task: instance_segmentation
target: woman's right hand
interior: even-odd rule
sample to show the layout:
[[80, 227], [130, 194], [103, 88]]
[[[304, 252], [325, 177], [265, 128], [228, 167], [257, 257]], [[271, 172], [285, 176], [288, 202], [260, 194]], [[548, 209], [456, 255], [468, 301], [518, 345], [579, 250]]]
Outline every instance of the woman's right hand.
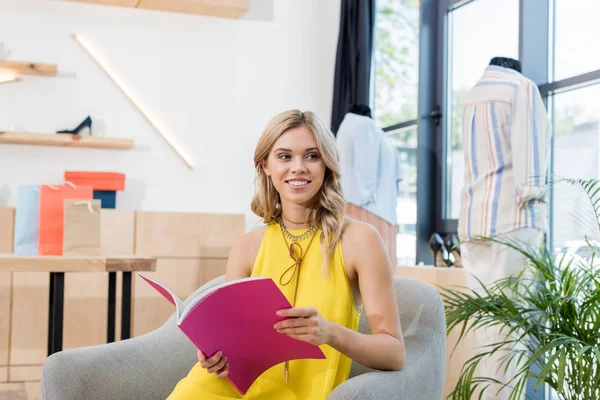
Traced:
[[215, 373], [217, 378], [224, 378], [228, 375], [229, 369], [229, 365], [227, 362], [227, 357], [223, 356], [221, 351], [219, 351], [209, 358], [206, 357], [202, 351], [198, 350], [198, 358], [200, 365], [204, 368], [210, 373]]

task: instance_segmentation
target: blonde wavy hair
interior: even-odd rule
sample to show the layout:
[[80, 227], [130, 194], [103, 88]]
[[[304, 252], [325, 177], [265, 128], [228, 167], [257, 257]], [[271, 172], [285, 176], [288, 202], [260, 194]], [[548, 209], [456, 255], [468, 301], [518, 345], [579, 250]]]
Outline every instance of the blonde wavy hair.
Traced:
[[266, 224], [278, 221], [282, 213], [280, 197], [271, 180], [267, 176], [263, 169], [263, 165], [278, 138], [289, 130], [305, 125], [313, 134], [322, 158], [326, 167], [323, 184], [316, 196], [318, 196], [317, 206], [308, 213], [306, 222], [316, 224], [322, 231], [320, 238], [324, 266], [326, 271], [337, 246], [341, 239], [346, 205], [342, 192], [340, 181], [340, 174], [339, 157], [334, 135], [315, 114], [309, 111], [290, 110], [277, 115], [268, 123], [259, 140], [254, 153], [254, 163], [256, 172], [255, 193], [250, 207], [254, 213], [263, 219]]

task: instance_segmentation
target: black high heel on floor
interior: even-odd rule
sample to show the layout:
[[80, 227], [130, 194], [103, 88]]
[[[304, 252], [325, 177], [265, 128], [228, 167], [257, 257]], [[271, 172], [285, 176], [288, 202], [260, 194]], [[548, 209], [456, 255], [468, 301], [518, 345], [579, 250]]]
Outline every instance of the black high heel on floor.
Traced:
[[443, 239], [438, 233], [433, 233], [429, 241], [429, 246], [433, 254], [433, 259], [434, 267], [443, 266], [450, 267], [454, 264], [449, 254]]
[[454, 259], [454, 267], [463, 267], [461, 255], [460, 244], [458, 237], [454, 234], [449, 234], [446, 238], [445, 244], [447, 249]]
[[92, 120], [90, 116], [86, 116], [88, 117], [83, 121], [73, 130], [63, 130], [57, 131], [57, 133], [62, 134], [72, 134], [79, 135], [81, 131], [82, 130], [87, 127], [89, 131], [89, 135], [91, 136], [91, 132]]

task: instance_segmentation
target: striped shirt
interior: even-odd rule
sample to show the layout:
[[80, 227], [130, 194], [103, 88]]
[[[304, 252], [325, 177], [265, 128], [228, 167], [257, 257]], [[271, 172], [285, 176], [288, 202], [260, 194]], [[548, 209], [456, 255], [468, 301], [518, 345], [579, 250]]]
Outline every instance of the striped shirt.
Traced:
[[550, 122], [537, 86], [517, 71], [497, 66], [488, 66], [480, 80], [464, 97], [462, 110], [463, 142], [465, 162], [464, 186], [461, 193], [461, 206], [458, 229], [461, 240], [468, 240], [480, 236], [491, 237], [525, 227], [547, 230], [548, 209], [545, 200], [545, 182], [551, 134]]

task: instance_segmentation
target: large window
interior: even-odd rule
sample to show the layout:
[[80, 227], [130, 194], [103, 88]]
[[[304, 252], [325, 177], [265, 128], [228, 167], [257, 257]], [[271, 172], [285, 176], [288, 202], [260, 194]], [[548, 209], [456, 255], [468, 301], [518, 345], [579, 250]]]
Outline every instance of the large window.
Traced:
[[405, 121], [416, 120], [417, 110], [419, 40], [419, 0], [377, 0], [374, 63], [375, 74], [374, 85], [374, 111], [377, 122], [383, 127], [388, 127]]
[[[594, 38], [600, 35], [600, 26], [596, 17], [600, 14], [600, 3], [596, 0], [551, 0], [554, 12], [550, 14], [550, 36], [553, 44], [548, 59], [550, 82], [541, 86], [542, 91], [547, 93], [548, 108], [552, 116], [554, 138], [553, 155], [551, 162], [551, 180], [556, 181], [562, 178], [589, 179], [600, 179], [600, 84], [600, 53], [595, 50]], [[552, 191], [550, 244], [556, 253], [583, 254], [589, 251], [586, 239], [599, 236], [593, 207], [583, 190], [575, 190], [569, 185], [555, 184]], [[558, 398], [553, 394], [552, 399]]]
[[[561, 178], [600, 179], [600, 52], [596, 51], [596, 39], [600, 34], [600, 0], [440, 0], [434, 3], [438, 6], [437, 37], [441, 39], [430, 43], [437, 57], [426, 74], [436, 87], [435, 101], [430, 102], [430, 113], [441, 109], [442, 121], [430, 128], [432, 162], [435, 166], [436, 197], [441, 196], [441, 201], [435, 204], [436, 219], [428, 228], [443, 234], [455, 232], [459, 210], [460, 192], [464, 183], [460, 104], [463, 97], [481, 75], [492, 56], [520, 58], [523, 64], [523, 74], [538, 85], [552, 121], [553, 137], [548, 168], [551, 180], [556, 181]], [[550, 217], [549, 244], [555, 251], [576, 254], [589, 254], [585, 239], [591, 234], [599, 235], [593, 208], [583, 191], [577, 192], [569, 185], [555, 185], [545, 199], [551, 203]], [[532, 384], [527, 393], [536, 399], [557, 397], [549, 391], [533, 393]], [[421, 95], [427, 92], [422, 88]]]
[[396, 245], [397, 259], [397, 265], [415, 265], [416, 261], [416, 236], [417, 202], [416, 198], [417, 180], [417, 168], [416, 151], [417, 147], [416, 132], [416, 127], [414, 126], [404, 129], [400, 129], [388, 132], [388, 137], [390, 141], [396, 148], [403, 178], [399, 186], [400, 195], [397, 204], [397, 216], [398, 232]]
[[559, 80], [588, 72], [600, 68], [600, 53], [597, 42], [600, 35], [600, 24], [598, 19], [600, 15], [600, 0], [555, 0], [554, 6], [555, 26], [554, 66], [555, 70], [554, 79]]
[[419, 30], [420, 0], [377, 0], [377, 6], [374, 61], [373, 99], [374, 118], [386, 132], [391, 143], [396, 147], [404, 178], [400, 185], [400, 194], [397, 205], [398, 232], [396, 245], [397, 265], [414, 265], [416, 261], [416, 222], [417, 216], [416, 189], [417, 107], [418, 84]]
[[[552, 97], [554, 120], [554, 180], [558, 182], [560, 178], [591, 179], [600, 179], [600, 85], [594, 85], [557, 94]], [[576, 253], [585, 252], [587, 247], [585, 236], [597, 237], [597, 226], [594, 222], [595, 213], [592, 204], [587, 199], [584, 190], [574, 190], [573, 186], [557, 183], [554, 187], [554, 203], [552, 209], [554, 247], [557, 252]]]
[[600, 144], [599, 140], [600, 128], [600, 85], [593, 85], [553, 95], [554, 129], [554, 146], [555, 150], [554, 165], [554, 174], [562, 177], [592, 179], [600, 178], [600, 159], [599, 154]]
[[447, 219], [458, 219], [460, 205], [460, 198], [464, 177], [464, 161], [462, 147], [461, 103], [465, 94], [470, 90], [481, 76], [485, 68], [493, 56], [502, 56], [518, 58], [519, 48], [519, 0], [476, 0], [455, 9], [451, 7], [448, 18], [448, 56], [446, 73], [447, 93], [445, 130], [447, 162], [446, 166], [443, 217]]
[[[552, 122], [553, 135], [549, 163], [549, 172], [552, 178], [600, 178], [600, 51], [596, 51], [596, 38], [600, 36], [600, 0], [440, 0], [424, 3], [419, 26], [418, 0], [377, 0], [378, 7], [374, 64], [374, 95], [373, 102], [375, 117], [397, 149], [405, 173], [398, 204], [398, 263], [431, 262], [426, 241], [433, 231], [442, 234], [455, 233], [460, 206], [460, 195], [464, 182], [461, 103], [465, 95], [482, 75], [491, 58], [499, 55], [522, 60], [524, 75], [538, 85]], [[551, 204], [548, 243], [555, 250], [583, 254], [589, 251], [585, 247], [586, 226], [597, 229], [592, 208], [586, 209], [572, 191], [560, 192], [556, 186], [546, 198]], [[531, 387], [528, 392], [534, 399], [551, 398], [553, 394], [533, 392]], [[578, 220], [587, 219], [588, 224], [577, 224]], [[416, 240], [417, 253], [413, 252]]]
[[[460, 195], [464, 182], [461, 103], [467, 91], [472, 88], [494, 56], [521, 57], [525, 75], [538, 84], [552, 120], [553, 136], [549, 170], [554, 176], [578, 178], [600, 178], [600, 53], [595, 50], [595, 38], [600, 35], [600, 25], [596, 18], [600, 13], [600, 0], [537, 0], [533, 2], [518, 0], [440, 0], [429, 4], [437, 10], [420, 9], [419, 0], [377, 0], [372, 104], [375, 118], [396, 147], [405, 172], [401, 195], [398, 201], [398, 263], [428, 262], [426, 252], [422, 251], [431, 232], [455, 233], [460, 206]], [[554, 191], [548, 199], [552, 204], [550, 238], [555, 249], [564, 249], [581, 235], [571, 227], [565, 227], [563, 221], [568, 221], [569, 207], [562, 207], [560, 193]], [[423, 187], [433, 182], [423, 193], [433, 193], [430, 200], [424, 197], [418, 206], [434, 210], [432, 220], [424, 224], [417, 221], [417, 181]], [[422, 167], [426, 162], [427, 180], [416, 179], [417, 166]], [[423, 100], [420, 104], [428, 109], [418, 109], [418, 94], [432, 97], [433, 101]], [[419, 87], [419, 75], [428, 76], [423, 82], [432, 82], [430, 87]], [[416, 257], [412, 242], [416, 240], [420, 256]], [[427, 65], [419, 65], [419, 59], [428, 61]], [[417, 132], [417, 123], [425, 128]], [[419, 43], [420, 38], [426, 39], [428, 43]], [[417, 136], [422, 140], [417, 148]], [[425, 122], [429, 113], [431, 123]], [[414, 232], [420, 228], [418, 239]], [[582, 211], [574, 206], [570, 210]]]

